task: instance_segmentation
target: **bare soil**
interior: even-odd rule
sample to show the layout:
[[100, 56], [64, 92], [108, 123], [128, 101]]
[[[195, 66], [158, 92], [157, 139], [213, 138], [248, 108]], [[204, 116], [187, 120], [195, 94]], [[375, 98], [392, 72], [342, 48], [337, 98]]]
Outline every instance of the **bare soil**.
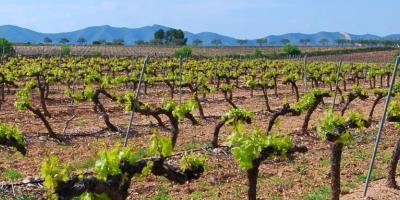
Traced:
[[[105, 148], [111, 148], [122, 141], [121, 134], [104, 131], [104, 121], [93, 111], [91, 102], [80, 103], [69, 109], [62, 88], [53, 87], [50, 97], [49, 110], [52, 115], [51, 124], [57, 133], [61, 133], [66, 120], [76, 113], [77, 118], [71, 122], [66, 134], [70, 139], [68, 144], [58, 144], [51, 140], [41, 137], [46, 132], [40, 121], [28, 112], [18, 112], [13, 106], [13, 95], [8, 95], [0, 111], [0, 121], [17, 124], [26, 136], [28, 144], [28, 155], [24, 157], [5, 150], [0, 150], [0, 172], [8, 168], [18, 169], [26, 177], [39, 177], [41, 161], [50, 154], [58, 155], [62, 162], [67, 162], [82, 170], [86, 170], [92, 165], [98, 151]], [[267, 161], [261, 166], [258, 181], [258, 199], [322, 199], [329, 198], [329, 183], [330, 151], [328, 143], [320, 140], [315, 131], [316, 122], [323, 116], [323, 110], [331, 106], [332, 99], [328, 99], [317, 110], [311, 118], [309, 135], [300, 135], [299, 130], [303, 121], [304, 115], [297, 117], [284, 116], [280, 118], [278, 126], [273, 130], [290, 134], [295, 144], [306, 145], [309, 149], [308, 153], [296, 156], [295, 160], [289, 161]], [[192, 182], [181, 185], [172, 184], [163, 177], [150, 176], [142, 180], [136, 178], [132, 181], [129, 199], [150, 199], [158, 195], [168, 196], [172, 199], [245, 199], [247, 194], [247, 183], [246, 174], [240, 170], [237, 163], [227, 150], [221, 149], [201, 152], [207, 155], [207, 169], [200, 179]], [[374, 117], [374, 122], [371, 128], [355, 133], [355, 141], [344, 149], [341, 174], [343, 198], [354, 199], [358, 196], [357, 190], [364, 182], [377, 129], [377, 124], [383, 109], [382, 101], [377, 107]], [[194, 149], [199, 149], [211, 141], [214, 128], [220, 116], [229, 110], [229, 106], [220, 93], [208, 95], [204, 104], [204, 108], [207, 118], [200, 121], [200, 126], [191, 126], [189, 122], [185, 120], [180, 123], [181, 132], [178, 138], [176, 152]], [[240, 108], [244, 108], [255, 113], [253, 124], [247, 128], [258, 127], [265, 130], [270, 116], [266, 111], [261, 91], [255, 91], [254, 97], [250, 97], [250, 92], [246, 89], [234, 89], [234, 101]], [[379, 148], [373, 180], [384, 178], [387, 172], [387, 166], [390, 160], [391, 152], [398, 138], [398, 130], [391, 124], [387, 123], [383, 133], [382, 142]], [[155, 119], [136, 114], [133, 126], [136, 133], [129, 138], [129, 144], [139, 148], [146, 147], [151, 128], [157, 128], [162, 134], [169, 135], [168, 131], [157, 126]], [[128, 113], [124, 113], [122, 106], [102, 99], [109, 112], [112, 122], [122, 128], [126, 130], [128, 119]], [[272, 109], [280, 106], [286, 97], [291, 102], [296, 101], [289, 87], [280, 86], [278, 96], [272, 95], [273, 91], [269, 91]], [[148, 88], [149, 93], [142, 96], [141, 101], [151, 103], [159, 103], [162, 99], [167, 97], [168, 91], [163, 87]], [[40, 184], [16, 186], [16, 193], [21, 194], [32, 195], [39, 199], [43, 197], [44, 189]], [[357, 100], [350, 105], [350, 110], [368, 113], [373, 101], [372, 93], [367, 101]], [[370, 194], [379, 193], [379, 189], [386, 192], [385, 186], [378, 181], [373, 183]], [[227, 126], [221, 130], [220, 142], [223, 146], [231, 129]], [[11, 188], [0, 188], [0, 195], [11, 197]], [[184, 91], [184, 99], [189, 98], [189, 91]], [[0, 176], [0, 181], [10, 182], [5, 177]], [[395, 199], [399, 199], [398, 192], [394, 191]], [[196, 110], [195, 116], [199, 118]], [[345, 195], [354, 192], [352, 195]]]
[[[80, 45], [76, 46], [72, 45], [70, 48], [70, 55], [91, 55], [93, 51], [98, 51], [104, 56], [143, 56], [147, 55], [152, 56], [171, 56], [178, 47], [168, 46], [120, 46], [86, 45]], [[278, 46], [252, 47], [240, 46], [224, 46], [220, 47], [193, 47], [193, 54], [201, 56], [215, 56], [238, 55], [249, 55], [254, 54], [255, 49], [258, 48], [265, 54], [275, 53], [279, 53], [283, 52], [283, 48]], [[60, 46], [56, 45], [14, 45], [17, 54], [24, 55], [58, 55], [60, 50]], [[300, 47], [302, 52], [325, 51], [343, 49], [355, 49], [361, 47], [323, 46], [308, 46], [304, 47]]]
[[[381, 179], [370, 183], [366, 197], [364, 197], [364, 187], [361, 187], [351, 192], [353, 193], [346, 195], [345, 195], [341, 198], [344, 200], [357, 200], [361, 199], [376, 200], [392, 200], [399, 199], [400, 197], [400, 190], [386, 187], [386, 181], [385, 179]], [[397, 179], [398, 182], [400, 179], [398, 178]]]

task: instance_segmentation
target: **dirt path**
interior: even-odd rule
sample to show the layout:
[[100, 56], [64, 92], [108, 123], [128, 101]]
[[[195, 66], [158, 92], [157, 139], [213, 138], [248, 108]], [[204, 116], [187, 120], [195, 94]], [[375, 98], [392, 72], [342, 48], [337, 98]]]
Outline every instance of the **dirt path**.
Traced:
[[[393, 189], [386, 187], [386, 179], [381, 179], [370, 183], [370, 186], [368, 190], [367, 197], [363, 198], [364, 185], [360, 185], [358, 189], [354, 190], [351, 194], [345, 195], [341, 198], [344, 200], [357, 200], [361, 199], [376, 200], [391, 200], [400, 199], [400, 190]], [[398, 176], [397, 180], [398, 184], [400, 179]]]

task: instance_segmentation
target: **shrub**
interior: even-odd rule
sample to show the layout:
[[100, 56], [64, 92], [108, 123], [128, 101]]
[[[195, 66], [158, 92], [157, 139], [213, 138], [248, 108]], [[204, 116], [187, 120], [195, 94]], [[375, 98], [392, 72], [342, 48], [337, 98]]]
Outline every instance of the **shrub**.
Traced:
[[296, 46], [292, 45], [285, 45], [283, 48], [284, 53], [288, 55], [297, 55], [301, 54], [301, 50]]
[[255, 58], [259, 58], [263, 57], [262, 51], [258, 48], [255, 49], [253, 54]]
[[91, 56], [97, 57], [101, 57], [102, 55], [102, 53], [101, 52], [97, 50], [93, 50], [92, 52], [91, 50], [91, 54], [90, 52]]
[[61, 56], [65, 56], [70, 55], [70, 48], [68, 46], [64, 45], [60, 48], [60, 54]]
[[7, 39], [3, 38], [0, 38], [0, 55], [4, 54], [2, 53], [7, 54], [9, 54], [12, 50], [12, 46], [11, 41], [10, 43]]
[[175, 51], [174, 55], [177, 57], [190, 57], [192, 54], [192, 48], [189, 46], [184, 46], [182, 47], [181, 47]]

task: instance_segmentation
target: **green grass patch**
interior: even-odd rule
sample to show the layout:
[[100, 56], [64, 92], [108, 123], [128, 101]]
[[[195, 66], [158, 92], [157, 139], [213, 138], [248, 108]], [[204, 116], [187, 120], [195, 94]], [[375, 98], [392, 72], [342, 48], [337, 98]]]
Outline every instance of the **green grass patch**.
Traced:
[[90, 157], [81, 161], [72, 163], [71, 165], [73, 169], [90, 169], [94, 167], [95, 165], [96, 159], [94, 157]]
[[186, 143], [182, 145], [183, 149], [184, 150], [186, 151], [195, 149], [199, 149], [201, 148], [201, 144], [195, 143]]
[[318, 188], [314, 191], [306, 196], [305, 200], [326, 200], [330, 199], [331, 194], [331, 190], [327, 187], [323, 186]]
[[330, 158], [325, 158], [321, 160], [320, 159], [320, 163], [322, 167], [326, 167], [330, 166]]
[[350, 191], [358, 187], [359, 184], [355, 182], [351, 181], [350, 182], [342, 183], [341, 189], [341, 193], [343, 194], [347, 194], [351, 192]]
[[292, 187], [293, 183], [288, 179], [283, 177], [276, 176], [272, 176], [268, 178], [268, 182], [272, 184], [272, 185], [286, 187]]
[[172, 200], [172, 199], [168, 194], [168, 192], [162, 181], [161, 184], [158, 188], [158, 190], [157, 194], [151, 197], [150, 200]]

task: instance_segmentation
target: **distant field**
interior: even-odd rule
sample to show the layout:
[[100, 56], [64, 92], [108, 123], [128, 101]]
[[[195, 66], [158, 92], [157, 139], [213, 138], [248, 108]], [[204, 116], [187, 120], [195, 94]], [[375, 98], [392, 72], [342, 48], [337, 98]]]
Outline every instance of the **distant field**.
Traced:
[[[128, 46], [95, 46], [89, 45], [87, 46], [70, 46], [71, 50], [71, 55], [90, 55], [94, 51], [99, 51], [104, 56], [143, 56], [148, 55], [165, 56], [169, 56], [173, 54], [177, 47], [150, 47]], [[282, 47], [194, 47], [192, 52], [196, 55], [203, 56], [214, 56], [237, 55], [246, 55], [253, 54], [256, 48], [260, 48], [264, 54], [272, 53], [276, 52], [277, 53], [282, 52]], [[22, 55], [57, 55], [59, 52], [61, 46], [20, 45], [14, 45], [17, 54]], [[331, 46], [327, 47], [317, 46], [312, 46], [308, 47], [300, 47], [302, 52], [327, 51], [331, 50], [348, 49], [355, 49], [361, 47], [345, 47]]]
[[339, 60], [346, 62], [356, 62], [377, 63], [387, 63], [392, 61], [396, 57], [395, 56], [400, 54], [400, 50], [388, 50], [386, 51], [380, 51], [364, 52], [347, 54], [335, 55], [316, 56], [308, 58], [311, 61], [341, 61]]
[[[148, 46], [98, 46], [89, 45], [85, 46], [70, 46], [70, 55], [90, 55], [95, 51], [101, 52], [101, 55], [106, 56], [144, 56], [146, 55], [160, 57], [171, 56], [178, 47]], [[335, 55], [309, 56], [309, 60], [322, 61], [340, 61], [338, 60], [356, 62], [388, 62], [392, 60], [394, 56], [399, 54], [400, 50], [375, 50], [377, 51], [363, 52], [357, 52]], [[205, 56], [209, 57], [216, 56], [239, 55], [249, 55], [253, 54], [256, 48], [259, 48], [264, 54], [281, 53], [284, 49], [281, 47], [273, 47], [269, 46], [269, 47], [193, 47], [193, 54], [200, 56]], [[60, 46], [54, 45], [55, 46], [43, 45], [14, 45], [14, 49], [18, 55], [32, 56], [41, 55], [58, 55], [60, 51]], [[364, 47], [349, 47], [329, 46], [325, 47], [319, 46], [310, 46], [306, 47], [299, 47], [303, 53], [321, 51], [319, 52], [329, 51], [354, 49], [355, 50]]]

